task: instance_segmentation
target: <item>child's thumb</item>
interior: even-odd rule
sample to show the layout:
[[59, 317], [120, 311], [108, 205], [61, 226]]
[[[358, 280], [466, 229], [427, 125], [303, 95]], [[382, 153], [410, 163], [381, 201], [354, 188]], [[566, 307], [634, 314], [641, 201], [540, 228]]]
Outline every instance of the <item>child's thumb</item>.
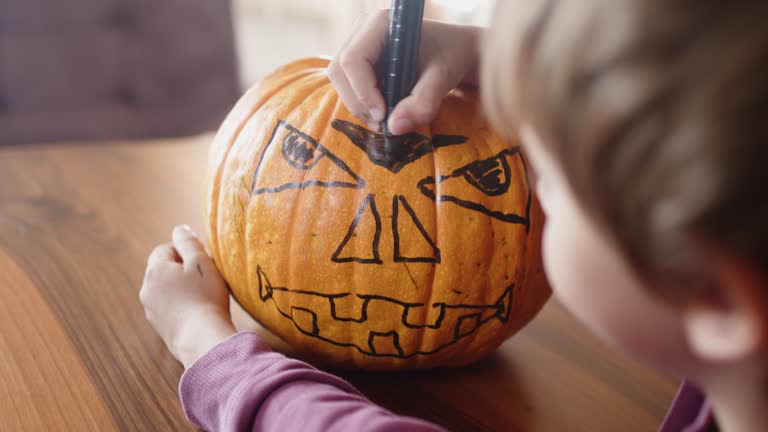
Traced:
[[191, 230], [187, 225], [181, 225], [175, 227], [172, 233], [172, 240], [175, 248], [185, 265], [192, 263], [197, 263], [200, 259], [206, 255], [202, 244], [196, 235]]
[[437, 115], [443, 100], [450, 90], [454, 88], [457, 83], [447, 82], [437, 69], [433, 68], [425, 71], [414, 87], [410, 95], [402, 100], [395, 108], [390, 115], [388, 121], [389, 130], [394, 134], [403, 134], [414, 130], [420, 126], [430, 123]]

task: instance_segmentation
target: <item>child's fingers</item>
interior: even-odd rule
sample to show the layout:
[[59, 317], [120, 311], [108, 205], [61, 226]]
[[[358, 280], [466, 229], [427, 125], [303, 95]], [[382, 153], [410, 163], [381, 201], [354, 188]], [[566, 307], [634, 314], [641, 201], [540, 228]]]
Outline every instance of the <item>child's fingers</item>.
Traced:
[[159, 245], [153, 249], [148, 258], [147, 267], [148, 269], [157, 265], [164, 262], [181, 262], [181, 258], [177, 253], [172, 243], [166, 243]]
[[366, 122], [372, 121], [368, 117], [368, 111], [358, 99], [356, 93], [352, 88], [344, 72], [338, 64], [332, 62], [330, 66], [329, 65], [328, 75], [338, 94], [344, 104], [350, 113], [357, 118]]
[[383, 10], [363, 18], [355, 25], [355, 29], [333, 59], [328, 69], [328, 74], [342, 101], [350, 112], [356, 117], [370, 124], [379, 122], [383, 119], [385, 112], [384, 100], [377, 86], [376, 77], [374, 66], [383, 51], [386, 37], [387, 11]]
[[374, 66], [381, 56], [385, 48], [387, 31], [387, 14], [380, 12], [368, 19], [354, 39], [347, 45], [339, 57], [339, 64], [344, 71], [350, 85], [355, 93], [358, 100], [367, 110], [369, 120], [379, 122], [384, 119], [385, 111], [384, 100], [378, 87]]
[[199, 264], [207, 256], [205, 253], [204, 248], [197, 236], [193, 233], [189, 227], [181, 225], [174, 228], [172, 235], [173, 245], [180, 256], [186, 270], [189, 266]]
[[373, 63], [362, 62], [349, 60], [348, 66], [341, 65], [346, 73], [349, 84], [354, 92], [356, 98], [364, 110], [364, 119], [368, 122], [380, 122], [384, 119], [385, 113], [385, 105], [383, 97], [378, 87], [375, 73]]
[[[162, 269], [166, 269], [181, 265], [181, 260], [172, 243], [166, 243], [157, 246], [153, 249], [148, 258], [144, 276], [144, 283], [154, 277], [158, 272], [162, 273]], [[167, 267], [170, 263], [171, 267]]]
[[334, 86], [342, 102], [351, 114], [361, 120], [368, 121], [367, 116], [367, 108], [362, 105], [350, 84], [344, 70], [341, 65], [340, 58], [345, 52], [348, 47], [357, 36], [357, 34], [365, 22], [364, 16], [356, 22], [354, 26], [354, 30], [335, 55], [328, 67], [328, 76], [331, 82]]

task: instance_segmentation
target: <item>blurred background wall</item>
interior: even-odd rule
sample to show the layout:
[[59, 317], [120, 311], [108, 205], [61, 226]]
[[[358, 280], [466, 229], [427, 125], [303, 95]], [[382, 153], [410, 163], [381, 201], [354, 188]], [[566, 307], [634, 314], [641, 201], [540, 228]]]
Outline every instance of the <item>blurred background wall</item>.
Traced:
[[[233, 13], [240, 70], [241, 84], [246, 87], [277, 66], [296, 58], [321, 54], [332, 56], [350, 34], [356, 21], [362, 14], [389, 7], [391, 2], [386, 0], [233, 0]], [[465, 24], [485, 25], [490, 17], [493, 0], [428, 0], [425, 15], [430, 18]]]
[[[244, 90], [277, 66], [300, 57], [316, 55], [332, 56], [352, 30], [357, 19], [364, 13], [389, 6], [388, 0], [0, 0], [0, 145], [17, 145], [40, 142], [146, 138], [180, 136], [215, 130], [228, 110]], [[493, 0], [427, 0], [426, 17], [468, 24], [485, 24]]]
[[217, 0], [0, 0], [0, 144], [16, 145], [36, 142], [174, 136], [191, 134], [214, 128], [239, 94], [232, 27], [232, 14], [227, 1]]

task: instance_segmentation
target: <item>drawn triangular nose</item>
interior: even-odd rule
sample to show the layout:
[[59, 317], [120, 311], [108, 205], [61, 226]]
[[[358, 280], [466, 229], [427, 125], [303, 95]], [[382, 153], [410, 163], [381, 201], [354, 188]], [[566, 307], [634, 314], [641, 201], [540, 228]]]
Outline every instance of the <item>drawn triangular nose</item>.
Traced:
[[393, 199], [393, 210], [392, 225], [394, 241], [394, 262], [410, 262], [441, 263], [441, 257], [439, 248], [418, 216], [404, 196], [396, 195]]
[[336, 263], [355, 262], [365, 264], [382, 264], [379, 254], [379, 241], [381, 230], [381, 219], [376, 204], [374, 196], [369, 194], [358, 209], [353, 220], [350, 225], [345, 236], [330, 259]]

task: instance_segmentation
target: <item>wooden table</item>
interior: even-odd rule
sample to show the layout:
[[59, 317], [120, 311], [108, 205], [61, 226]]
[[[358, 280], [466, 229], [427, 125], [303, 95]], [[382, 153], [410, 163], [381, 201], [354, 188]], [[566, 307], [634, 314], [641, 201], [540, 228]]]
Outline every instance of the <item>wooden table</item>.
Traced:
[[[137, 295], [147, 255], [153, 245], [168, 240], [172, 225], [186, 222], [198, 231], [202, 229], [202, 194], [206, 152], [211, 134], [178, 140], [52, 145], [0, 148], [0, 430], [135, 431], [193, 430], [183, 417], [177, 397], [178, 380], [182, 371], [145, 320]], [[548, 431], [652, 431], [658, 426], [674, 393], [676, 383], [605, 349], [555, 302], [550, 302], [533, 323], [502, 346], [493, 357], [465, 369], [393, 374], [343, 373], [372, 399], [398, 412], [431, 419], [453, 430]], [[234, 311], [239, 328], [258, 327], [240, 310]]]

